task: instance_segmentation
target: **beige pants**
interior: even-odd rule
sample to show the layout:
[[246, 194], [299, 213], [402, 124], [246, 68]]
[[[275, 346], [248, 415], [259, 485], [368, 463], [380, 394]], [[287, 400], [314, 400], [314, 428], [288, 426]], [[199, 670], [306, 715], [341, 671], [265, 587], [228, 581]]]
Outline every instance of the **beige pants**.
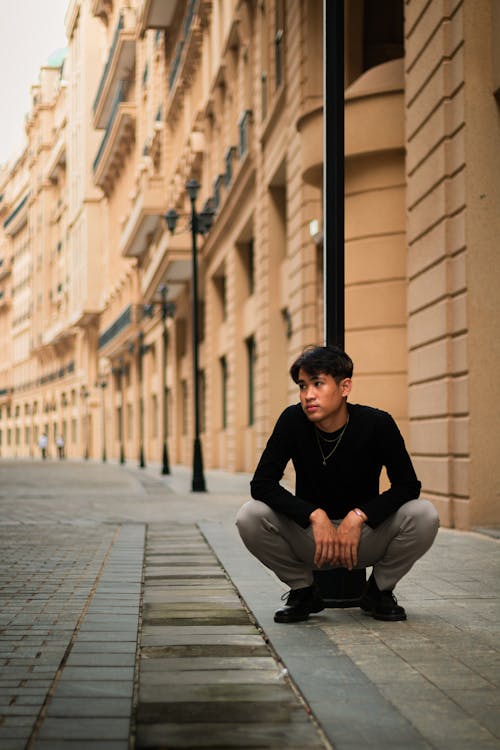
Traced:
[[[419, 499], [407, 502], [374, 530], [364, 523], [358, 551], [358, 568], [373, 567], [376, 582], [380, 590], [392, 590], [399, 580], [410, 570], [413, 565], [431, 546], [437, 533], [439, 522], [437, 511], [429, 501]], [[305, 529], [284, 515], [275, 512], [266, 504], [260, 501], [250, 500], [244, 504], [238, 513], [236, 523], [241, 537], [248, 550], [293, 590], [311, 585], [313, 577], [315, 547], [311, 526]], [[341, 520], [332, 522], [338, 525]]]

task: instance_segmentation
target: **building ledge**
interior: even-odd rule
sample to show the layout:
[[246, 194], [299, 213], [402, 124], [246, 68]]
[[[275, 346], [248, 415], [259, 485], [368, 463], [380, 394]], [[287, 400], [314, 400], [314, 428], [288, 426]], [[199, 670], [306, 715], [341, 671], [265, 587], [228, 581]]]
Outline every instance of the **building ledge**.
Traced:
[[122, 12], [117, 26], [94, 102], [93, 108], [95, 128], [100, 129], [105, 128], [109, 120], [121, 82], [125, 80], [132, 80], [134, 76], [136, 49], [135, 14], [130, 10], [126, 12]]
[[118, 105], [116, 113], [106, 132], [94, 161], [94, 181], [107, 193], [114, 182], [115, 176], [120, 172], [120, 168], [124, 158], [130, 151], [135, 138], [136, 105], [131, 102], [123, 102]]
[[156, 229], [159, 216], [164, 212], [165, 198], [165, 192], [163, 186], [163, 180], [156, 178], [150, 178], [144, 171], [140, 182], [138, 191], [133, 202], [129, 217], [124, 226], [120, 240], [120, 252], [125, 257], [138, 257], [144, 253], [148, 246], [149, 239]]
[[142, 9], [140, 13], [139, 28], [142, 37], [147, 29], [162, 29], [170, 26], [175, 15], [176, 8], [178, 4], [178, 0], [143, 0]]
[[4, 230], [7, 235], [13, 236], [19, 232], [27, 222], [28, 214], [28, 200], [31, 193], [27, 193], [21, 201], [16, 206], [10, 214], [5, 220], [3, 224]]

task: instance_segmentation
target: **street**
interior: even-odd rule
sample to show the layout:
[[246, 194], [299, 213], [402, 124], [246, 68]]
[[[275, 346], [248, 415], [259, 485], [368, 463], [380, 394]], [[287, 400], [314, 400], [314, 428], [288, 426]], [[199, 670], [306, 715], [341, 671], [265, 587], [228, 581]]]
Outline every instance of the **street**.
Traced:
[[189, 493], [189, 470], [174, 467], [172, 476], [161, 477], [158, 467], [55, 461], [3, 461], [0, 465], [1, 625], [0, 750], [32, 749], [221, 748], [437, 748], [458, 750], [500, 747], [499, 540], [483, 534], [440, 530], [435, 546], [398, 587], [398, 595], [408, 612], [408, 623], [382, 623], [363, 616], [359, 609], [328, 610], [294, 626], [277, 625], [271, 618], [285, 587], [245, 552], [232, 523], [237, 509], [248, 496], [248, 476], [207, 471], [208, 493]]

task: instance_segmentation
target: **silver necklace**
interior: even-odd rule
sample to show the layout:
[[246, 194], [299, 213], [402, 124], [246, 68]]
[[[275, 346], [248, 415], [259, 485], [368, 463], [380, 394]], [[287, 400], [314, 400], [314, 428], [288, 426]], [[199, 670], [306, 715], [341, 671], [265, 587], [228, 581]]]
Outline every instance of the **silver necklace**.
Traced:
[[337, 438], [331, 439], [322, 438], [326, 442], [331, 443], [335, 443], [331, 451], [326, 455], [324, 453], [321, 444], [320, 438], [320, 434], [318, 429], [315, 425], [315, 432], [319, 449], [322, 457], [323, 466], [327, 466], [327, 460], [334, 454], [338, 447], [340, 443], [349, 422], [349, 417], [348, 415], [346, 423]]

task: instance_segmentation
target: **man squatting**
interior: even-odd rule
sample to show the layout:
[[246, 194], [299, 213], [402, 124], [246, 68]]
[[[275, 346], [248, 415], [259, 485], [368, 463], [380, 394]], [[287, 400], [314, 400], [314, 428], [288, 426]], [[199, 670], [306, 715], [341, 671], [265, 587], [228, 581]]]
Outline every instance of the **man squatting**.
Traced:
[[[418, 499], [421, 487], [396, 422], [388, 413], [372, 407], [347, 403], [352, 386], [353, 363], [346, 353], [334, 346], [307, 348], [290, 368], [291, 378], [299, 385], [300, 403], [286, 408], [279, 417], [262, 455], [251, 483], [251, 498], [239, 511], [236, 522], [242, 539], [249, 551], [291, 588], [284, 606], [275, 612], [274, 619], [280, 623], [298, 622], [325, 608], [313, 578], [313, 570], [341, 566], [351, 569], [374, 566], [359, 606], [377, 620], [398, 621], [406, 619], [406, 613], [393, 594], [394, 587], [433, 543], [439, 526], [438, 514], [430, 501]], [[295, 468], [296, 492], [292, 494], [279, 483], [289, 459]], [[382, 466], [386, 468], [391, 487], [380, 494], [379, 481]]]

